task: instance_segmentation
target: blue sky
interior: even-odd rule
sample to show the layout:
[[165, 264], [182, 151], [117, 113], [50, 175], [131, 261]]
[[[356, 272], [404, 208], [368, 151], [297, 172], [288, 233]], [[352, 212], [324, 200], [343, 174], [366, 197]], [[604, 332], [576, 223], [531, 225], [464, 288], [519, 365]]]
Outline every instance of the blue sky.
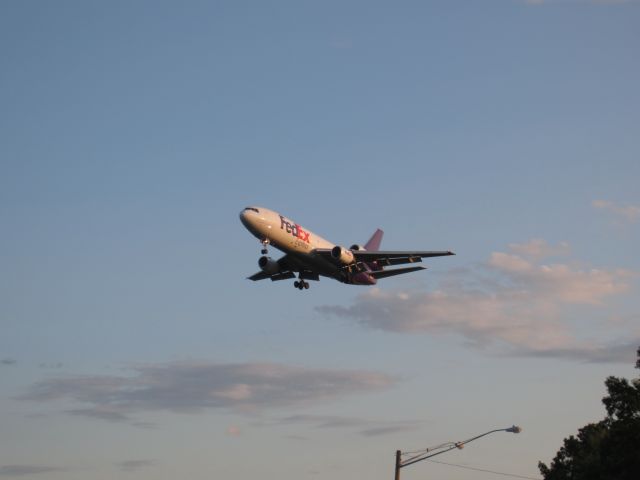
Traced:
[[[537, 478], [537, 461], [549, 462], [565, 437], [602, 416], [603, 380], [609, 374], [630, 377], [640, 336], [638, 235], [640, 222], [640, 124], [639, 3], [631, 0], [499, 0], [482, 2], [28, 2], [6, 1], [0, 7], [0, 325], [0, 478], [96, 479], [119, 478], [390, 478], [395, 451], [425, 448], [517, 423], [525, 429], [521, 435], [498, 433], [439, 458], [446, 462]], [[289, 282], [249, 282], [244, 278], [258, 269], [259, 245], [237, 220], [240, 209], [253, 203], [277, 210], [342, 246], [364, 242], [378, 226], [386, 231], [383, 246], [392, 249], [452, 249], [457, 256], [427, 261], [428, 271], [382, 281], [376, 288], [348, 287], [326, 279], [299, 293]], [[460, 480], [492, 475], [426, 462], [403, 470], [404, 479], [431, 475]]]

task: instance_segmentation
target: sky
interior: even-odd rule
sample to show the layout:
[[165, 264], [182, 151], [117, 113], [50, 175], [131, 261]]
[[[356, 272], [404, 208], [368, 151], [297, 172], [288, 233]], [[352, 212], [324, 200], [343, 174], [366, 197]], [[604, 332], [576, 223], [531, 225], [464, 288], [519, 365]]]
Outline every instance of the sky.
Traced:
[[[402, 479], [437, 477], [458, 480], [499, 477], [470, 467], [538, 479], [537, 461], [550, 462], [566, 436], [603, 417], [606, 376], [635, 377], [635, 352], [640, 343], [640, 261], [637, 250], [640, 227], [640, 29], [640, 3], [632, 0], [342, 1], [5, 1], [0, 9], [0, 479], [312, 479], [391, 478], [396, 453], [429, 448], [517, 424], [523, 433], [497, 432], [437, 458], [445, 464], [422, 462], [403, 469]], [[429, 259], [428, 270], [383, 280], [375, 287], [347, 286], [326, 278], [300, 293], [290, 282], [250, 282], [245, 278], [257, 271], [260, 245], [239, 222], [238, 212], [250, 204], [276, 210], [337, 245], [363, 244], [378, 227], [385, 230], [383, 249], [455, 250], [457, 256]]]

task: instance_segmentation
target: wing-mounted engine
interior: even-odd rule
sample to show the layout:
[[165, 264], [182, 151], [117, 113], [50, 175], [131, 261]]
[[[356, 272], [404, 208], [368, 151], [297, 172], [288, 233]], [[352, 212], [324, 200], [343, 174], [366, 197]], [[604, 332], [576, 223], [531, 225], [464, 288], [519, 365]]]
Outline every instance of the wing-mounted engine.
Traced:
[[355, 263], [355, 258], [352, 251], [344, 248], [340, 246], [335, 246], [331, 251], [331, 256], [334, 261], [342, 265], [349, 265]]
[[362, 246], [357, 244], [355, 244], [350, 247], [350, 250], [355, 251], [366, 251], [365, 247]]
[[277, 261], [273, 260], [271, 257], [263, 256], [259, 258], [258, 264], [261, 270], [266, 273], [270, 275], [276, 274], [276, 273], [280, 272], [280, 266]]

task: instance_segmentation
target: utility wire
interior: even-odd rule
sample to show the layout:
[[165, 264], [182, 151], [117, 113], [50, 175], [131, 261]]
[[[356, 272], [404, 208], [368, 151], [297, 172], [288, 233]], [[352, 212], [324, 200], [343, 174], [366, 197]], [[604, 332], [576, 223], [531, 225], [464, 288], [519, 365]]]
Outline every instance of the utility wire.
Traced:
[[540, 480], [540, 477], [532, 477], [521, 475], [507, 473], [473, 467], [455, 464], [439, 461], [429, 459], [429, 461], [433, 463], [456, 467], [471, 470], [494, 474], [516, 478], [524, 479], [529, 480]]

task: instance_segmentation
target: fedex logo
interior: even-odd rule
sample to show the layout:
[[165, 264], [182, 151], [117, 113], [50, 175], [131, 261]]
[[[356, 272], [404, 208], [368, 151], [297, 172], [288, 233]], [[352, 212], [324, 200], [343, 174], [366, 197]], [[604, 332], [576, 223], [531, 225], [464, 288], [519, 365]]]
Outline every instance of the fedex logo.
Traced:
[[286, 230], [286, 232], [303, 241], [310, 243], [309, 232], [305, 231], [297, 224], [291, 224], [286, 218], [281, 215], [279, 215], [281, 222], [281, 229]]

